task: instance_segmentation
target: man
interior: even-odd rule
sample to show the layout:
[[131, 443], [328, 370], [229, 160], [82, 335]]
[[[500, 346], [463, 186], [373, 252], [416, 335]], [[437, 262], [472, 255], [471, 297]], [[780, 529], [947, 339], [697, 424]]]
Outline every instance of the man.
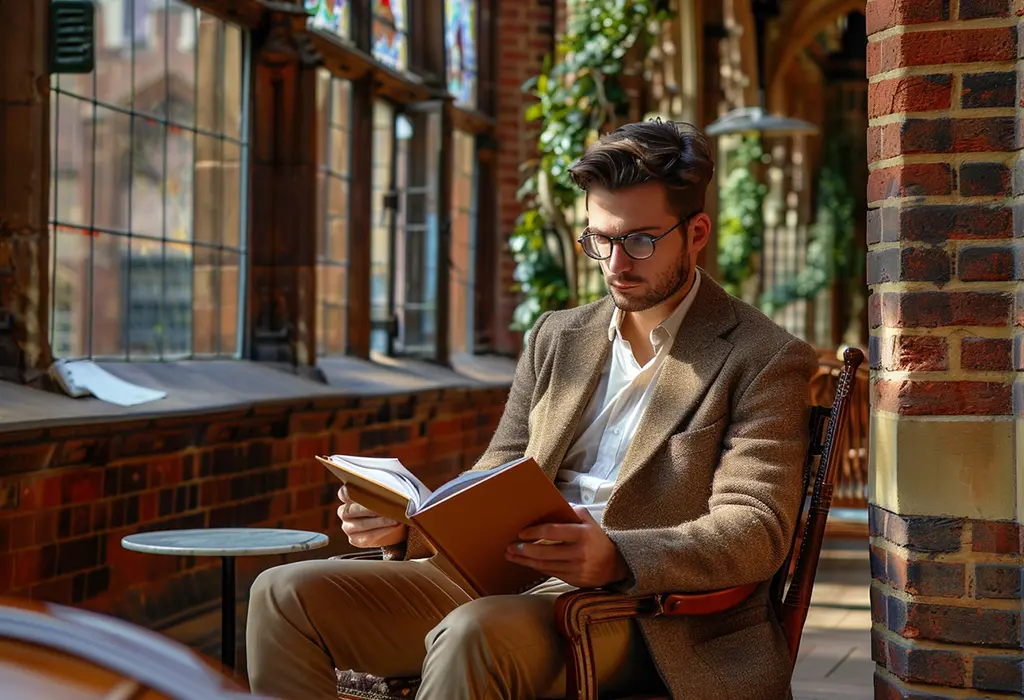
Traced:
[[[564, 698], [565, 670], [552, 612], [556, 595], [573, 587], [604, 587], [632, 594], [713, 590], [770, 580], [788, 553], [802, 494], [802, 463], [807, 444], [807, 387], [817, 362], [813, 351], [751, 307], [730, 296], [695, 266], [698, 253], [708, 242], [711, 221], [701, 209], [714, 168], [707, 141], [692, 127], [654, 121], [627, 125], [600, 139], [572, 169], [573, 181], [587, 193], [589, 226], [579, 240], [585, 253], [599, 260], [611, 295], [585, 307], [544, 314], [535, 324], [519, 362], [505, 410], [490, 446], [475, 468], [488, 469], [524, 455], [533, 456], [582, 516], [583, 524], [531, 526], [509, 545], [507, 557], [551, 576], [547, 583], [523, 595], [471, 599], [425, 559], [431, 555], [417, 534], [342, 497], [342, 527], [355, 547], [383, 547], [388, 561], [313, 561], [272, 569], [259, 576], [252, 590], [247, 640], [253, 690], [286, 698], [333, 698], [335, 666], [386, 676], [422, 675], [419, 700]], [[679, 700], [774, 700], [787, 695], [789, 674], [786, 645], [763, 586], [744, 603], [727, 613], [699, 618], [675, 617], [598, 625], [594, 633], [602, 696], [631, 695], [662, 684]], [[564, 544], [535, 544], [543, 538]]]

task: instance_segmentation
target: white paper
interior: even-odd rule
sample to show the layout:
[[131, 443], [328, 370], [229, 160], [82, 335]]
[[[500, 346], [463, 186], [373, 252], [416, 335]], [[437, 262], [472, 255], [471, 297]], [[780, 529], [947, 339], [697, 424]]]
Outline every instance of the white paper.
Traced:
[[92, 361], [86, 360], [57, 360], [54, 364], [54, 369], [68, 394], [75, 397], [91, 394], [102, 401], [123, 406], [130, 406], [161, 399], [166, 397], [166, 392], [145, 388], [125, 381], [113, 375]]

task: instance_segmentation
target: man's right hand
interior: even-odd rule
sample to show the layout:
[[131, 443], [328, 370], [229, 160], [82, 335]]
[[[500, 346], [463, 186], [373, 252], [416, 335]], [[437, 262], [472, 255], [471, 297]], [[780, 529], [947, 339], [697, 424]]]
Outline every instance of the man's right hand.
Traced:
[[407, 537], [407, 526], [394, 520], [382, 516], [356, 503], [350, 499], [344, 486], [337, 492], [341, 503], [337, 512], [342, 524], [342, 529], [353, 546], [363, 548], [371, 548], [395, 545], [405, 541]]

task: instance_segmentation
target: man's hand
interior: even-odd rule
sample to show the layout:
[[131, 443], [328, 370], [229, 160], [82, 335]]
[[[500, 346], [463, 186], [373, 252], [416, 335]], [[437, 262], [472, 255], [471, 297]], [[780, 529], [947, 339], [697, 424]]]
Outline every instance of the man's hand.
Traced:
[[342, 528], [353, 547], [370, 548], [395, 545], [407, 540], [407, 526], [391, 519], [382, 516], [352, 501], [347, 495], [346, 486], [338, 490], [338, 496], [341, 503], [337, 512], [342, 522]]
[[[607, 536], [601, 527], [584, 507], [573, 507], [583, 522], [579, 524], [547, 524], [530, 527], [519, 533], [520, 542], [510, 544], [505, 555], [508, 560], [534, 569], [580, 588], [600, 587], [626, 579], [629, 574], [628, 566], [616, 546]], [[539, 540], [553, 541], [558, 544], [534, 544]]]

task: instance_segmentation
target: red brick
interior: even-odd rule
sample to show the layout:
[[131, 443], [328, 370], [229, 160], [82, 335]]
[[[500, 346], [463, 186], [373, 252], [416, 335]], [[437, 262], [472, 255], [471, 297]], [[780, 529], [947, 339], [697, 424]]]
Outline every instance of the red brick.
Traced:
[[1021, 587], [1024, 571], [1021, 567], [1014, 565], [984, 564], [978, 563], [975, 568], [976, 587], [975, 592], [975, 598], [1014, 599], [1020, 599], [1022, 594]]
[[[868, 313], [869, 311], [869, 324], [872, 329], [882, 326], [882, 294], [872, 294], [869, 298]], [[1024, 315], [1024, 310], [1021, 314]]]
[[13, 583], [14, 587], [26, 587], [34, 584], [39, 581], [40, 575], [41, 549], [37, 548], [21, 550], [16, 553]]
[[1012, 415], [1012, 384], [964, 381], [928, 382], [901, 380], [878, 380], [873, 385], [873, 406], [878, 410], [903, 415], [926, 416], [957, 415]]
[[885, 125], [881, 127], [881, 157], [884, 159], [889, 159], [897, 157], [902, 154], [903, 144], [903, 122], [893, 122]]
[[1008, 325], [1011, 313], [1012, 297], [1000, 292], [915, 292], [897, 293], [891, 292], [883, 295], [882, 304], [882, 317], [884, 325], [891, 328], [939, 327], [948, 326], [986, 326], [999, 327]]
[[952, 76], [948, 74], [935, 74], [924, 76], [908, 76], [879, 82], [869, 86], [869, 118], [875, 118], [892, 114], [907, 112], [924, 112], [950, 109], [952, 102]]
[[333, 414], [330, 410], [320, 412], [298, 412], [291, 415], [288, 426], [288, 435], [313, 434], [320, 433], [326, 430], [331, 421]]
[[966, 578], [965, 565], [956, 563], [938, 562], [925, 559], [908, 560], [892, 552], [886, 552], [886, 572], [889, 583], [894, 589], [920, 596], [960, 598], [964, 595]]
[[924, 516], [900, 515], [876, 506], [869, 506], [869, 533], [875, 537], [881, 537], [894, 544], [912, 551], [932, 554], [959, 551], [966, 519], [941, 516]]
[[[931, 243], [935, 244], [951, 240], [999, 239], [1012, 238], [1014, 231], [1014, 215], [1012, 210], [1006, 207], [998, 206], [953, 204], [949, 205], [930, 205], [903, 207], [899, 209], [898, 240]], [[883, 241], [887, 238], [883, 224]]]
[[976, 655], [973, 662], [973, 670], [972, 687], [981, 690], [1011, 693], [1019, 696], [1024, 685], [1022, 677], [1022, 669], [1024, 663], [1019, 652], [1008, 655]]
[[923, 648], [917, 647], [914, 643], [900, 639], [889, 639], [887, 643], [888, 660], [888, 670], [902, 680], [915, 683], [923, 683], [956, 687], [964, 687], [966, 683], [968, 662], [965, 653], [954, 650]]
[[1002, 17], [1009, 17], [1012, 3], [1012, 0], [960, 0], [959, 7], [959, 19], [963, 20]]
[[952, 148], [950, 152], [960, 153], [973, 152], [986, 152], [990, 151], [1007, 152], [1016, 150], [1016, 117], [989, 117], [973, 119], [957, 119], [951, 121], [952, 141]]
[[949, 370], [948, 343], [945, 338], [932, 336], [913, 336], [900, 334], [887, 339], [882, 349], [881, 368], [890, 371], [945, 371]]
[[1017, 74], [1013, 71], [1006, 72], [990, 72], [974, 74], [966, 74], [962, 76], [962, 83], [961, 106], [966, 109], [1013, 107], [1016, 103], [1016, 93]]
[[868, 163], [874, 163], [882, 158], [882, 126], [874, 126], [869, 128], [867, 136], [868, 144]]
[[1016, 648], [1020, 646], [1020, 612], [1015, 610], [992, 609], [988, 608], [909, 602], [891, 596], [887, 601], [887, 623], [890, 630], [910, 639], [921, 639], [956, 644]]
[[1016, 522], [994, 521], [983, 521], [977, 520], [972, 522], [972, 551], [1005, 554], [1018, 553], [1021, 526]]
[[1017, 27], [981, 28], [965, 28], [897, 34], [869, 45], [869, 77], [898, 68], [961, 63], [1004, 62], [1013, 61], [1017, 56]]
[[886, 198], [937, 195], [950, 195], [953, 190], [953, 179], [950, 165], [942, 163], [900, 165], [872, 171], [869, 176], [868, 187], [869, 202], [876, 202]]
[[965, 281], [1006, 281], [1013, 280], [1015, 271], [1014, 250], [1006, 247], [971, 246], [961, 250], [959, 256], [957, 264], [957, 273], [960, 280]]
[[950, 19], [948, 0], [870, 0], [866, 6], [866, 28], [869, 35], [897, 26], [936, 22]]
[[945, 250], [939, 248], [923, 247], [914, 248], [891, 248], [883, 250], [869, 251], [867, 258], [867, 270], [866, 281], [870, 285], [886, 282], [928, 281], [943, 284], [950, 279], [950, 259]]
[[961, 348], [961, 365], [963, 369], [981, 371], [1013, 371], [1013, 342], [1009, 339], [969, 338], [963, 338]]
[[961, 194], [966, 197], [983, 196], [1007, 196], [1011, 195], [1012, 179], [1011, 169], [1002, 163], [983, 163], [965, 163], [961, 164], [959, 181]]

